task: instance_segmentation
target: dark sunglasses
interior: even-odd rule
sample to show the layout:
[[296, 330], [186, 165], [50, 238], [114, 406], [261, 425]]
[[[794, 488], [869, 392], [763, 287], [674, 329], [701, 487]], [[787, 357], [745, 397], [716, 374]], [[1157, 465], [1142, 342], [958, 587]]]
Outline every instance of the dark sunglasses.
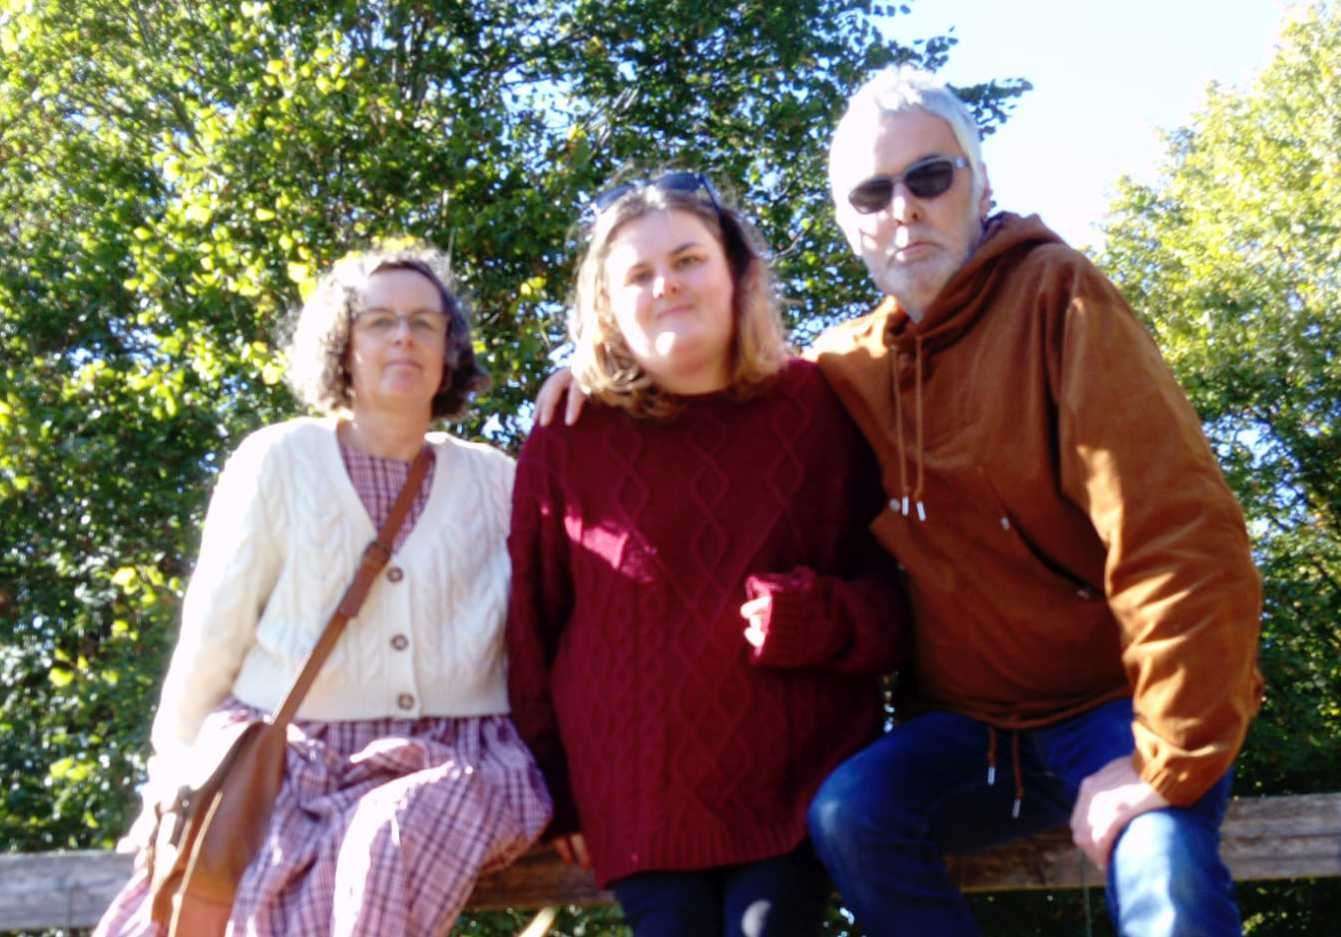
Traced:
[[589, 207], [592, 219], [611, 206], [627, 193], [649, 187], [663, 191], [693, 194], [701, 190], [707, 194], [708, 200], [717, 214], [722, 214], [717, 193], [705, 175], [697, 172], [683, 171], [671, 171], [651, 180], [634, 180], [616, 185], [597, 194], [592, 200]]
[[937, 156], [922, 160], [911, 165], [903, 173], [892, 176], [874, 176], [862, 182], [849, 192], [848, 199], [853, 208], [860, 213], [871, 214], [884, 210], [892, 201], [896, 185], [901, 181], [911, 194], [919, 198], [930, 199], [938, 197], [947, 191], [953, 183], [955, 170], [969, 166], [969, 160], [963, 156], [951, 157]]

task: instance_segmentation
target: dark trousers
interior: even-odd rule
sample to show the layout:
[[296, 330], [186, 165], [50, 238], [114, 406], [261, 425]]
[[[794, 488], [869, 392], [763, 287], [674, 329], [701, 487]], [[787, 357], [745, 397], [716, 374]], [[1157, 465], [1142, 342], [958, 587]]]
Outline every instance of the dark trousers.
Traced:
[[614, 882], [611, 886], [635, 937], [814, 937], [819, 934], [832, 885], [808, 843], [792, 853], [748, 864], [691, 871], [656, 871], [637, 874]]

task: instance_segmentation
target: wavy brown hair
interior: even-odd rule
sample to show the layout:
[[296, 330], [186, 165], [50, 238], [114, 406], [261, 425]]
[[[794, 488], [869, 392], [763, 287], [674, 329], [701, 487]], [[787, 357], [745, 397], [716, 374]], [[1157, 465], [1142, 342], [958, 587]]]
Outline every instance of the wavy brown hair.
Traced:
[[733, 209], [719, 203], [705, 202], [698, 193], [658, 188], [654, 183], [633, 187], [594, 216], [578, 272], [569, 317], [569, 330], [575, 347], [572, 371], [580, 387], [595, 398], [640, 417], [666, 418], [677, 412], [684, 405], [676, 396], [659, 388], [634, 358], [617, 325], [609, 297], [605, 267], [612, 239], [625, 224], [656, 211], [682, 211], [696, 216], [716, 238], [725, 255], [733, 282], [732, 309], [735, 327], [727, 392], [740, 400], [753, 396], [769, 385], [791, 353], [783, 327], [772, 274], [763, 241], [753, 227]]

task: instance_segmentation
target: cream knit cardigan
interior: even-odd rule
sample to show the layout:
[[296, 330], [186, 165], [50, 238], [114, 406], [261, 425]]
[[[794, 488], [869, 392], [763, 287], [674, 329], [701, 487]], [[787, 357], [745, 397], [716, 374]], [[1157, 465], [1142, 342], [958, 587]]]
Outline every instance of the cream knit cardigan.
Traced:
[[[338, 447], [334, 419], [299, 418], [264, 428], [246, 438], [222, 470], [208, 508], [197, 565], [185, 596], [180, 635], [168, 669], [152, 733], [158, 770], [178, 762], [208, 713], [230, 694], [267, 712], [277, 708], [347, 586], [364, 548], [377, 533], [347, 474]], [[508, 712], [502, 639], [510, 572], [506, 544], [514, 467], [511, 458], [491, 448], [433, 432], [426, 437], [437, 455], [429, 500], [409, 536], [371, 590], [359, 616], [350, 623], [304, 701], [299, 719], [356, 720], [385, 717], [468, 716]]]

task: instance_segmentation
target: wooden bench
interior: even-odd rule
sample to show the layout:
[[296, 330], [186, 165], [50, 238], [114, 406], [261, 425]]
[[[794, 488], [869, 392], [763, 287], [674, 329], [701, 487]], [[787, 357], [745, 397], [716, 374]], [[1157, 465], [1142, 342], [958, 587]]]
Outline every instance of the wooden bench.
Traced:
[[[1222, 832], [1222, 853], [1236, 881], [1341, 877], [1341, 793], [1237, 799], [1230, 806]], [[131, 857], [107, 852], [76, 851], [51, 853], [0, 855], [0, 931], [52, 927], [87, 927], [93, 924], [131, 872]], [[952, 873], [965, 891], [1006, 891], [1036, 889], [1064, 889], [1103, 885], [1099, 872], [1082, 861], [1066, 830], [1056, 830], [985, 852], [951, 859]], [[549, 850], [534, 850], [507, 869], [481, 879], [471, 897], [472, 910], [610, 903], [611, 895], [596, 888], [589, 874], [563, 863]]]

